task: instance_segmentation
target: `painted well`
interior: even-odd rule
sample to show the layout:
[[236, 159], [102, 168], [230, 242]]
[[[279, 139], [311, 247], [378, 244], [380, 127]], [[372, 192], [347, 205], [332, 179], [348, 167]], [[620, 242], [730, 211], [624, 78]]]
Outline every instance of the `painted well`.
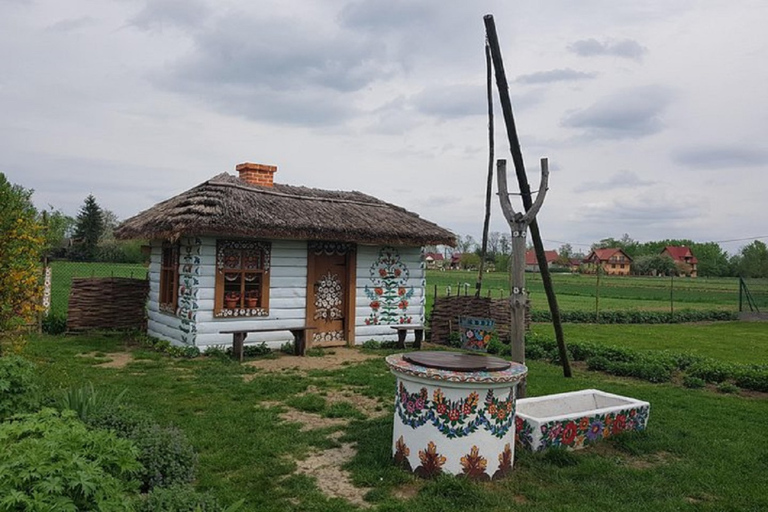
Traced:
[[516, 424], [517, 442], [522, 448], [534, 451], [541, 451], [548, 448], [561, 447], [571, 450], [580, 449], [622, 432], [644, 430], [647, 425], [650, 403], [632, 398], [608, 393], [594, 389], [576, 391], [517, 400]]
[[391, 371], [397, 377], [392, 449], [395, 462], [409, 471], [426, 478], [442, 474], [460, 475], [477, 480], [494, 480], [507, 476], [511, 470], [514, 458], [516, 386], [528, 371], [524, 365], [513, 363], [507, 370], [461, 372], [429, 368], [406, 361], [400, 353], [385, 358]]

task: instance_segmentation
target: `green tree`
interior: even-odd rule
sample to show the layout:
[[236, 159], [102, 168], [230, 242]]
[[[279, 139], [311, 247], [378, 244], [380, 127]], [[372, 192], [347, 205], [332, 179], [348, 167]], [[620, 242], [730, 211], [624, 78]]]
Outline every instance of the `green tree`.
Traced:
[[677, 273], [677, 269], [674, 261], [669, 255], [654, 254], [638, 256], [632, 263], [632, 270], [635, 275], [669, 275], [673, 273]]
[[75, 223], [75, 219], [51, 207], [40, 214], [40, 220], [44, 227], [45, 237], [45, 253], [49, 256], [63, 256], [66, 249], [66, 240], [73, 235]]
[[42, 287], [40, 261], [44, 245], [43, 229], [38, 220], [38, 214], [31, 201], [32, 191], [8, 182], [4, 174], [0, 172], [0, 250], [0, 331], [12, 330], [33, 321], [35, 314], [41, 310]]
[[749, 245], [742, 247], [740, 254], [740, 258], [738, 262], [738, 272], [740, 276], [748, 278], [763, 278], [768, 277], [768, 247], [761, 240], [756, 240]]
[[86, 199], [77, 217], [75, 233], [75, 241], [76, 245], [73, 251], [75, 258], [87, 261], [94, 261], [98, 253], [98, 245], [105, 229], [104, 213], [96, 201], [93, 195], [89, 195]]

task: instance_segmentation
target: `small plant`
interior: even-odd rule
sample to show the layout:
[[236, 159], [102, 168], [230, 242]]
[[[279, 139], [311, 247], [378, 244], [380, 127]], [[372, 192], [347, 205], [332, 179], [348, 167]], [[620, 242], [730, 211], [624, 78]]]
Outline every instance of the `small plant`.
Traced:
[[459, 332], [453, 331], [449, 333], [447, 344], [451, 347], [456, 348], [460, 348], [462, 345], [461, 336]]
[[492, 335], [487, 347], [487, 352], [491, 354], [501, 354], [508, 353], [509, 347], [502, 342], [499, 337], [497, 332], [496, 334], [495, 331]]
[[739, 387], [732, 383], [728, 382], [721, 382], [717, 387], [718, 391], [725, 394], [734, 394], [739, 392]]
[[118, 406], [121, 402], [123, 397], [127, 391], [127, 388], [116, 395], [97, 392], [90, 381], [87, 384], [78, 388], [70, 388], [63, 392], [62, 396], [58, 399], [57, 404], [59, 410], [72, 410], [83, 421], [87, 421], [90, 416], [108, 408]]
[[12, 355], [0, 357], [0, 419], [18, 413], [27, 412], [32, 409], [35, 401], [34, 394], [37, 388], [36, 381], [35, 364], [19, 356]]
[[326, 355], [326, 351], [321, 347], [314, 347], [307, 350], [305, 355], [309, 357], [322, 357]]
[[701, 388], [705, 387], [706, 383], [703, 379], [694, 376], [688, 375], [683, 375], [683, 385], [688, 388], [695, 389]]
[[55, 335], [61, 334], [66, 331], [67, 323], [67, 315], [60, 313], [55, 313], [51, 312], [42, 319], [42, 329], [44, 333]]
[[155, 488], [147, 495], [138, 508], [139, 512], [234, 512], [242, 507], [243, 501], [226, 508], [219, 503], [215, 496], [207, 492], [196, 491], [191, 485], [175, 485], [165, 488]]
[[280, 348], [280, 352], [291, 355], [294, 354], [294, 343], [292, 342], [286, 342], [282, 344]]
[[369, 349], [376, 350], [381, 348], [381, 343], [376, 340], [372, 339], [369, 339], [362, 343], [361, 347], [365, 349]]
[[224, 297], [226, 301], [239, 301], [240, 297], [240, 293], [238, 292], [227, 292]]

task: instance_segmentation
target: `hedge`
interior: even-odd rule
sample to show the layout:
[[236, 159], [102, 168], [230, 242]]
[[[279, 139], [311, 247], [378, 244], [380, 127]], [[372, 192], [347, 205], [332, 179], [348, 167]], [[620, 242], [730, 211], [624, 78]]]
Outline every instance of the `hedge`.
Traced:
[[[738, 320], [738, 313], [730, 311], [714, 310], [682, 310], [674, 313], [657, 311], [607, 311], [601, 312], [596, 316], [594, 312], [580, 311], [561, 312], [561, 320], [565, 323], [589, 323], [612, 324], [659, 324], [682, 323], [709, 321], [733, 321]], [[551, 322], [551, 315], [549, 311], [539, 310], [532, 312], [531, 318], [532, 322]]]

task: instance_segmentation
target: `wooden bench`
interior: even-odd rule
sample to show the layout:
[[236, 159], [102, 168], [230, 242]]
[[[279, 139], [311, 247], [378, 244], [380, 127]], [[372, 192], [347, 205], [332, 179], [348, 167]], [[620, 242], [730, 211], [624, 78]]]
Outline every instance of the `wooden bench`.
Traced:
[[424, 334], [424, 325], [404, 324], [402, 325], [392, 325], [391, 328], [397, 330], [398, 340], [398, 348], [405, 349], [405, 341], [408, 331], [414, 331], [414, 348], [420, 349]]
[[233, 334], [233, 355], [237, 357], [241, 363], [243, 360], [243, 355], [244, 341], [249, 333], [256, 333], [290, 331], [294, 338], [294, 354], [298, 356], [304, 356], [306, 351], [306, 341], [307, 331], [316, 329], [315, 327], [309, 326], [299, 326], [301, 327], [279, 328], [254, 328], [243, 330], [236, 330], [218, 331], [222, 334]]

